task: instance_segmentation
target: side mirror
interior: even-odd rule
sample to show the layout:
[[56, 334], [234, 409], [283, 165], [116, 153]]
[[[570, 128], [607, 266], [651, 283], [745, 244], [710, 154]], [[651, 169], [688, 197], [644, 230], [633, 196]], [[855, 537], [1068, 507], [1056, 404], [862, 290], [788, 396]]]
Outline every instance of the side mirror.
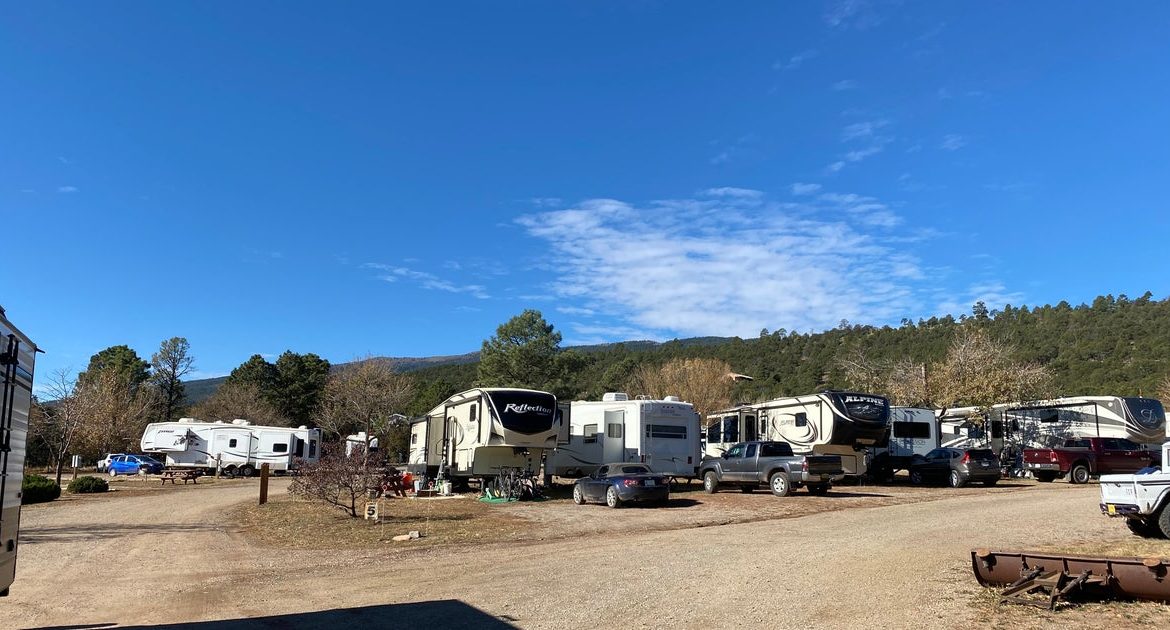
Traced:
[[729, 458], [729, 456], [727, 452], [725, 451], [721, 453], [720, 457], [725, 460]]

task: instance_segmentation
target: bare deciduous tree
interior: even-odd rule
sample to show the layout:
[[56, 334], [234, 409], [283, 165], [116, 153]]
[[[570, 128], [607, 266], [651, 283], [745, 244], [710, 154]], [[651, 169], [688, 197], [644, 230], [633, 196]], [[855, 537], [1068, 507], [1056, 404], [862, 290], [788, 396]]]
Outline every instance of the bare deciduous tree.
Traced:
[[136, 383], [132, 377], [124, 371], [113, 369], [106, 369], [95, 372], [90, 369], [84, 379], [79, 379], [75, 392], [86, 415], [77, 436], [87, 454], [95, 457], [112, 452], [124, 452], [136, 448], [151, 412], [157, 405], [157, 392], [154, 388]]
[[658, 399], [668, 395], [675, 395], [692, 404], [701, 417], [707, 414], [726, 407], [730, 404], [734, 384], [730, 375], [732, 371], [729, 364], [721, 360], [705, 358], [677, 358], [659, 366], [642, 366], [635, 370], [629, 381], [628, 388], [632, 393], [648, 395]]
[[384, 438], [380, 443], [383, 447], [387, 446], [385, 438], [398, 414], [409, 404], [414, 394], [414, 380], [409, 376], [394, 371], [388, 361], [367, 357], [355, 361], [332, 375], [326, 384], [315, 420], [318, 427], [340, 439], [353, 432], [365, 431], [367, 451], [371, 437], [378, 436]]
[[211, 422], [217, 421], [230, 422], [236, 418], [246, 419], [257, 424], [263, 425], [284, 426], [286, 422], [274, 405], [264, 397], [259, 387], [251, 383], [228, 381], [219, 387], [213, 396], [200, 403], [191, 409], [191, 414], [199, 420]]
[[55, 470], [56, 483], [60, 486], [64, 465], [76, 446], [75, 440], [87, 416], [84, 406], [86, 402], [85, 397], [77, 395], [77, 379], [70, 376], [70, 370], [58, 370], [51, 375], [50, 380], [45, 389], [52, 402], [47, 404], [35, 400], [30, 419], [30, 438], [38, 441], [45, 446]]
[[289, 493], [312, 500], [321, 502], [339, 509], [353, 518], [359, 517], [359, 505], [367, 496], [368, 489], [380, 487], [382, 472], [365, 464], [365, 458], [347, 457], [341, 453], [332, 453], [323, 457], [317, 462], [303, 466], [298, 476], [289, 487]]

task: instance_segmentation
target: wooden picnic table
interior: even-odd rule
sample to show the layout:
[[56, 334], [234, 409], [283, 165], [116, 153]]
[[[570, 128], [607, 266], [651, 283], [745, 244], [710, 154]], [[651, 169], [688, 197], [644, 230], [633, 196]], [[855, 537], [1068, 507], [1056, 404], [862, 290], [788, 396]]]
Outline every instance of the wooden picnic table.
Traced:
[[195, 469], [174, 469], [163, 471], [160, 476], [163, 486], [169, 480], [174, 485], [176, 479], [183, 479], [185, 486], [189, 480], [196, 484], [198, 478], [203, 475], [202, 471]]

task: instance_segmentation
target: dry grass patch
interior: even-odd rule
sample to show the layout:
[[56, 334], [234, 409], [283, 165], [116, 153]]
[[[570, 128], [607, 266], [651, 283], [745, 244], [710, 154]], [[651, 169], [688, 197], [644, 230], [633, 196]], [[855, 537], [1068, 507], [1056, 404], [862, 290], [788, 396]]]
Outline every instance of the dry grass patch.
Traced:
[[[263, 506], [247, 505], [238, 509], [237, 519], [246, 534], [263, 546], [305, 549], [367, 548], [389, 545], [408, 545], [412, 548], [518, 540], [531, 523], [469, 496], [461, 499], [398, 499], [384, 500], [381, 507], [382, 522], [378, 523], [360, 518], [355, 519], [335, 508], [300, 498], [281, 497]], [[398, 543], [391, 541], [391, 537], [417, 529], [425, 535], [423, 539]]]

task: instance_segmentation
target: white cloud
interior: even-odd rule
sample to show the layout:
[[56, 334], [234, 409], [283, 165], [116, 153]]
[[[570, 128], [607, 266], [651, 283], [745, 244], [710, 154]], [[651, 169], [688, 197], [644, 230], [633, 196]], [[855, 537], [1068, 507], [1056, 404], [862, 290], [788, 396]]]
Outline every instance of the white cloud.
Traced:
[[807, 49], [791, 56], [787, 61], [779, 60], [773, 63], [773, 70], [793, 70], [799, 68], [806, 61], [817, 57], [820, 53], [815, 49]]
[[549, 208], [560, 207], [562, 204], [562, 199], [555, 197], [535, 197], [528, 200], [533, 205], [542, 208]]
[[69, 185], [65, 185], [67, 186], [62, 186], [58, 187], [57, 192], [60, 193], [67, 194], [79, 192], [79, 188]]
[[569, 315], [582, 316], [592, 316], [596, 313], [593, 309], [569, 306], [560, 306], [556, 308], [557, 312]]
[[410, 281], [425, 289], [436, 290], [454, 293], [466, 293], [478, 299], [489, 299], [490, 296], [483, 285], [473, 284], [461, 285], [441, 278], [433, 274], [404, 267], [377, 263], [363, 263], [362, 268], [378, 270], [384, 272], [377, 277], [387, 282], [396, 282], [400, 280]]
[[841, 91], [855, 89], [859, 86], [858, 82], [854, 80], [841, 80], [832, 84], [831, 88], [835, 91]]
[[966, 142], [962, 136], [955, 134], [949, 134], [945, 136], [940, 144], [941, 149], [949, 151], [955, 151], [965, 146]]
[[721, 187], [717, 188], [713, 188], [702, 191], [701, 194], [706, 197], [727, 197], [749, 199], [757, 199], [763, 197], [764, 193], [757, 190], [731, 187]]
[[704, 197], [658, 201], [637, 205], [611, 199], [591, 200], [569, 209], [526, 215], [516, 220], [530, 235], [549, 243], [558, 274], [551, 290], [572, 308], [605, 313], [618, 321], [588, 322], [573, 326], [580, 336], [661, 338], [679, 335], [755, 335], [763, 326], [795, 329], [828, 328], [842, 319], [877, 321], [903, 316], [906, 301], [915, 294], [924, 275], [915, 256], [886, 235], [900, 220], [886, 205], [869, 196], [827, 193], [803, 204], [777, 203], [764, 198], [738, 199]]
[[990, 309], [1000, 309], [1007, 304], [1021, 305], [1026, 299], [1023, 293], [1009, 290], [1000, 282], [992, 280], [977, 283], [970, 285], [962, 296], [948, 295], [940, 295], [941, 300], [936, 308], [938, 315], [952, 314], [956, 317], [965, 314], [970, 315], [972, 306], [980, 300]]
[[823, 17], [826, 24], [832, 28], [864, 30], [877, 25], [881, 22], [881, 17], [873, 10], [870, 2], [866, 0], [834, 0], [829, 6]]
[[800, 196], [813, 194], [821, 190], [822, 186], [820, 184], [812, 183], [802, 183], [798, 182], [792, 184], [790, 188], [792, 194]]
[[846, 126], [842, 131], [841, 137], [843, 142], [874, 137], [875, 133], [885, 127], [889, 124], [887, 120], [882, 119], [878, 120], [866, 121], [851, 124]]

